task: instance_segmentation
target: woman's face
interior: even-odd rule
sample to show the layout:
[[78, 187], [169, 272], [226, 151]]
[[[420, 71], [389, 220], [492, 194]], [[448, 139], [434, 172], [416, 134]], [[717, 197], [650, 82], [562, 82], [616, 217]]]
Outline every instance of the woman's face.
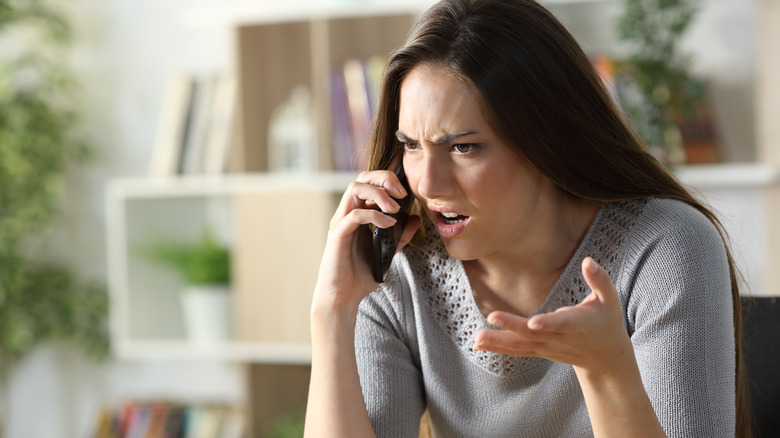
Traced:
[[482, 113], [477, 97], [471, 88], [442, 69], [428, 66], [418, 66], [409, 73], [402, 82], [400, 93], [399, 124], [397, 136], [405, 149], [403, 161], [411, 189], [430, 220], [435, 224], [450, 255], [461, 260], [472, 260], [488, 256], [499, 256], [507, 251], [511, 253], [528, 249], [537, 225], [543, 220], [538, 209], [554, 191], [550, 181], [531, 168], [499, 138]]

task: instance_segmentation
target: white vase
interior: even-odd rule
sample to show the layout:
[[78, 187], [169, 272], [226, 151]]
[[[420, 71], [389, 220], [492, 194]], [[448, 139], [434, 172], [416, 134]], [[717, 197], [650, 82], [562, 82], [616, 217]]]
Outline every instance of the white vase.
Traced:
[[232, 308], [230, 289], [228, 285], [189, 285], [181, 295], [181, 302], [185, 327], [188, 338], [191, 342], [201, 344], [210, 344], [224, 342], [231, 338], [231, 330]]

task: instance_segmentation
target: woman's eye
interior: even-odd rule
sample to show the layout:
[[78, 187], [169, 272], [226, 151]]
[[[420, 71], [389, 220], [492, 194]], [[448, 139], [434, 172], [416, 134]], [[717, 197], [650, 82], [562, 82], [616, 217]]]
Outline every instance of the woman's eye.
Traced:
[[475, 144], [454, 144], [453, 146], [452, 144], [452, 149], [456, 152], [461, 154], [465, 154], [471, 152], [472, 152], [477, 149], [478, 146]]

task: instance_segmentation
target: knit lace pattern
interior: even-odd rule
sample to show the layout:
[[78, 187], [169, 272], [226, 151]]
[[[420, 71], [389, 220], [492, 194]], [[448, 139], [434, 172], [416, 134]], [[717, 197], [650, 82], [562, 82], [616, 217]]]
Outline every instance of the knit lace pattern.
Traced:
[[[422, 287], [421, 303], [435, 318], [440, 326], [471, 361], [487, 371], [500, 376], [510, 377], [533, 370], [547, 363], [545, 359], [504, 355], [486, 351], [479, 351], [472, 348], [475, 335], [482, 329], [498, 329], [489, 323], [476, 304], [463, 264], [449, 255], [440, 237], [433, 226], [427, 226], [425, 244], [406, 251], [417, 281]], [[577, 305], [591, 292], [581, 274], [580, 265], [582, 259], [588, 255], [598, 262], [611, 276], [619, 267], [621, 261], [618, 256], [629, 239], [637, 218], [646, 204], [646, 200], [604, 203], [575, 254], [543, 304], [536, 313], [548, 313], [561, 307]]]

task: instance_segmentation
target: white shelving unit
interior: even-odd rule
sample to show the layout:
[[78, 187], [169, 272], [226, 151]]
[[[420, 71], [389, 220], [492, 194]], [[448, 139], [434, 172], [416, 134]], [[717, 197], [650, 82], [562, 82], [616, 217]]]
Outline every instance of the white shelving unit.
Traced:
[[189, 177], [166, 179], [126, 179], [112, 182], [107, 189], [107, 204], [109, 285], [111, 293], [111, 327], [114, 350], [119, 357], [134, 359], [214, 359], [235, 362], [308, 364], [311, 359], [310, 347], [307, 343], [232, 341], [225, 344], [202, 345], [189, 342], [185, 337], [177, 291], [182, 286], [173, 274], [144, 260], [137, 249], [155, 238], [194, 239], [207, 227], [212, 227], [224, 240], [231, 242], [242, 237], [237, 235], [234, 200], [239, 196], [269, 193], [322, 193], [338, 196], [355, 177], [350, 173], [329, 173], [313, 175], [258, 174], [249, 176]]

